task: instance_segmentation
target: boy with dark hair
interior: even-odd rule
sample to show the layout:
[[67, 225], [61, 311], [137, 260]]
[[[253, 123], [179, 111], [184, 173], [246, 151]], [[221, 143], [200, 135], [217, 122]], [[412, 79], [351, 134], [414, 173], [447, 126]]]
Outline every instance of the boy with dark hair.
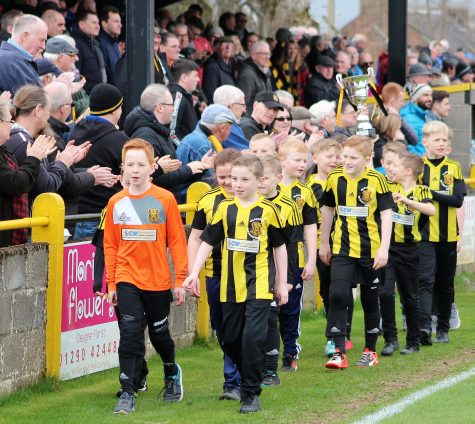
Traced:
[[233, 162], [231, 171], [232, 185], [235, 197], [223, 200], [219, 205], [211, 221], [206, 227], [201, 236], [203, 241], [195, 258], [192, 271], [184, 282], [184, 288], [199, 297], [200, 291], [199, 272], [215, 245], [223, 242], [223, 252], [220, 295], [223, 311], [223, 349], [232, 359], [239, 369], [241, 376], [241, 413], [256, 412], [260, 410], [259, 396], [261, 392], [262, 372], [262, 363], [265, 351], [268, 326], [269, 307], [275, 295], [280, 304], [286, 304], [288, 297], [286, 281], [287, 277], [287, 253], [285, 245], [286, 237], [278, 210], [275, 205], [258, 194], [258, 181], [263, 177], [263, 166], [255, 155], [245, 155]]
[[[183, 397], [182, 374], [180, 366], [175, 362], [175, 347], [169, 328], [168, 317], [174, 292], [177, 305], [184, 304], [185, 294], [182, 284], [187, 272], [186, 240], [180, 214], [175, 199], [171, 193], [151, 184], [150, 178], [154, 171], [153, 147], [146, 141], [139, 139], [132, 139], [125, 144], [122, 151], [122, 165], [125, 178], [130, 179], [130, 186], [112, 197], [108, 204], [104, 234], [104, 247], [109, 301], [113, 306], [117, 306], [121, 316], [119, 354], [120, 374], [119, 378], [123, 391], [114, 410], [115, 414], [127, 414], [135, 410], [134, 388], [136, 361], [142, 361], [141, 346], [143, 335], [142, 321], [144, 313], [148, 325], [150, 341], [163, 361], [165, 386], [163, 400], [173, 402], [180, 401]], [[168, 262], [167, 246], [169, 249], [174, 267], [175, 280], [173, 285], [172, 275]]]
[[[396, 204], [393, 208], [392, 216], [393, 228], [392, 238], [389, 253], [389, 262], [385, 272], [385, 280], [384, 284], [386, 293], [392, 292], [389, 296], [385, 296], [384, 309], [380, 294], [385, 344], [381, 355], [392, 355], [399, 347], [397, 340], [395, 317], [395, 301], [394, 286], [396, 281], [406, 317], [407, 327], [406, 346], [400, 353], [406, 355], [419, 352], [420, 334], [420, 321], [418, 280], [414, 273], [419, 270], [419, 263], [418, 244], [421, 239], [420, 231], [427, 222], [427, 216], [435, 215], [435, 208], [432, 202], [432, 195], [428, 187], [421, 185], [417, 185], [417, 179], [424, 167], [422, 159], [417, 155], [402, 151], [392, 165], [387, 168], [388, 177], [391, 181], [389, 186], [393, 194], [393, 199]], [[387, 326], [394, 330], [393, 338], [388, 334]]]
[[[356, 275], [360, 274], [362, 279], [360, 286], [365, 325], [365, 347], [357, 366], [368, 367], [379, 365], [376, 347], [379, 330], [380, 314], [377, 289], [382, 279], [381, 270], [386, 266], [392, 226], [391, 219], [391, 209], [394, 204], [385, 176], [367, 167], [372, 159], [373, 145], [370, 138], [362, 136], [351, 136], [343, 143], [342, 158], [343, 165], [329, 174], [322, 200], [322, 239], [319, 254], [322, 261], [331, 267], [331, 281], [329, 293], [329, 311], [327, 321], [326, 336], [334, 339], [336, 347], [335, 353], [325, 366], [331, 369], [347, 369], [347, 359], [345, 351], [347, 313], [351, 288]], [[335, 219], [331, 251], [329, 240], [333, 219]]]
[[446, 157], [449, 135], [449, 129], [446, 124], [439, 121], [432, 121], [424, 125], [422, 142], [427, 151], [424, 160], [424, 169], [419, 178], [419, 183], [427, 185], [431, 190], [436, 211], [436, 215], [429, 217], [429, 224], [422, 230], [422, 240], [419, 247], [420, 261], [419, 291], [421, 314], [421, 344], [427, 346], [432, 345], [431, 334], [431, 313], [434, 300], [437, 311], [437, 325], [435, 343], [448, 343], [451, 311], [454, 295], [454, 278], [456, 269], [457, 253], [457, 242], [459, 238], [459, 225], [457, 217], [457, 209], [462, 207], [466, 190], [461, 168], [459, 163]]
[[[241, 156], [241, 152], [234, 149], [224, 149], [215, 156], [214, 165], [218, 186], [207, 192], [199, 199], [191, 227], [191, 231], [188, 242], [188, 257], [195, 258], [198, 250], [202, 242], [200, 237], [216, 211], [220, 202], [225, 199], [232, 198], [233, 194], [231, 179], [231, 172], [232, 162]], [[216, 245], [205, 263], [206, 289], [210, 313], [211, 326], [215, 333], [221, 348], [223, 340], [223, 316], [222, 305], [220, 301], [220, 281], [222, 266], [222, 250], [221, 245]], [[220, 400], [240, 400], [240, 375], [236, 365], [228, 355], [224, 354], [224, 378], [223, 391], [220, 396]], [[191, 272], [194, 259], [190, 259], [189, 264], [189, 271]]]
[[[297, 243], [303, 241], [302, 221], [296, 203], [278, 190], [278, 184], [283, 179], [282, 170], [282, 166], [277, 155], [265, 154], [260, 157], [264, 172], [259, 184], [259, 193], [269, 200], [273, 202], [279, 210], [284, 228], [288, 235], [289, 240], [287, 244], [288, 258], [288, 271], [287, 282], [288, 288], [291, 292], [293, 286], [294, 271], [298, 260], [297, 253]], [[278, 324], [279, 307], [275, 300], [271, 304], [270, 310], [263, 382], [263, 386], [273, 386], [281, 384], [277, 373], [279, 352], [280, 350], [280, 337]]]
[[172, 72], [174, 81], [168, 86], [174, 100], [173, 107], [173, 111], [170, 126], [170, 137], [177, 146], [183, 138], [194, 130], [197, 124], [198, 120], [194, 106], [192, 94], [195, 91], [200, 80], [198, 73], [199, 67], [194, 61], [186, 59], [180, 59], [173, 64]]
[[[300, 218], [303, 224], [304, 237], [307, 250], [307, 260], [305, 264], [303, 243], [299, 242], [297, 246], [297, 253], [298, 261], [294, 270], [293, 287], [289, 294], [289, 301], [287, 305], [281, 308], [279, 315], [280, 329], [284, 347], [282, 366], [283, 371], [295, 372], [297, 368], [297, 360], [301, 347], [297, 340], [300, 335], [300, 318], [303, 301], [304, 280], [308, 281], [314, 277], [316, 264], [317, 236], [317, 211], [315, 198], [311, 189], [299, 180], [305, 173], [308, 153], [305, 145], [301, 140], [290, 137], [279, 147], [279, 157], [282, 165], [283, 177], [279, 186], [282, 193], [294, 200], [298, 207]], [[289, 256], [294, 256], [295, 252], [289, 252]]]

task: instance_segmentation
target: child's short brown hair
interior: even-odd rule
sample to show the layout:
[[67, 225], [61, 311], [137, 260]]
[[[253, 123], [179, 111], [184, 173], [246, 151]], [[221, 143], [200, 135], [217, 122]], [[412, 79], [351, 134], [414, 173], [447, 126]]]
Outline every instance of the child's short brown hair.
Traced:
[[278, 154], [280, 159], [285, 159], [290, 152], [296, 152], [304, 154], [308, 154], [308, 150], [304, 142], [297, 138], [293, 137], [288, 137], [288, 139], [280, 145]]
[[384, 145], [382, 149], [382, 157], [383, 159], [385, 155], [390, 152], [399, 155], [407, 151], [405, 145], [400, 142], [395, 141], [393, 142], [389, 142]]
[[343, 142], [343, 148], [348, 147], [352, 148], [356, 150], [366, 158], [371, 158], [373, 153], [373, 142], [370, 137], [358, 135], [350, 136], [346, 141]]
[[155, 161], [154, 158], [154, 151], [152, 145], [148, 142], [144, 140], [139, 138], [135, 138], [130, 140], [125, 143], [122, 149], [122, 162], [126, 161], [125, 160], [126, 153], [130, 150], [136, 149], [145, 151], [148, 160], [150, 165], [153, 165]]
[[233, 161], [232, 167], [243, 167], [247, 168], [254, 174], [257, 179], [261, 178], [263, 175], [263, 166], [260, 160], [257, 156], [251, 154], [247, 154], [240, 157]]
[[259, 134], [255, 134], [250, 140], [249, 145], [252, 143], [258, 142], [262, 140], [268, 140], [272, 143], [274, 151], [276, 150], [275, 142], [273, 138], [269, 135], [264, 133], [257, 133]]
[[259, 157], [264, 169], [269, 168], [275, 176], [276, 175], [282, 174], [282, 166], [280, 161], [277, 155], [270, 154], [266, 154]]
[[226, 164], [234, 162], [237, 158], [241, 157], [242, 155], [241, 151], [238, 150], [233, 148], [226, 148], [219, 152], [216, 156], [214, 160], [214, 168], [215, 170], [218, 166], [222, 166]]
[[318, 154], [329, 150], [333, 148], [334, 148], [338, 151], [341, 151], [342, 147], [340, 142], [331, 138], [327, 138], [329, 139], [324, 139], [316, 142], [312, 145], [311, 150], [312, 155], [317, 155], [318, 157]]
[[406, 169], [411, 169], [414, 177], [418, 177], [423, 171], [424, 167], [424, 163], [422, 158], [415, 154], [406, 151], [399, 154], [400, 164]]

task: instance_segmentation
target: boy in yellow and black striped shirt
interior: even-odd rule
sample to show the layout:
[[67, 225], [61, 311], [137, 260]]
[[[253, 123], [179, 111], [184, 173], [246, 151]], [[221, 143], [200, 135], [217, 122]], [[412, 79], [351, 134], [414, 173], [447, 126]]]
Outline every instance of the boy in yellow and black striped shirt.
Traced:
[[223, 243], [223, 251], [220, 299], [222, 303], [223, 317], [223, 349], [237, 365], [241, 375], [241, 413], [260, 411], [259, 396], [261, 392], [262, 374], [262, 366], [266, 345], [270, 304], [276, 296], [280, 304], [285, 304], [288, 298], [287, 285], [287, 253], [286, 248], [287, 236], [284, 230], [279, 211], [275, 205], [258, 194], [258, 181], [263, 177], [263, 166], [255, 155], [245, 155], [233, 162], [231, 173], [234, 198], [222, 201], [201, 236], [202, 242], [194, 259], [193, 268], [184, 282], [185, 289], [198, 297], [200, 293], [199, 272], [215, 245]]
[[[376, 353], [376, 344], [379, 332], [380, 312], [378, 298], [378, 287], [382, 280], [382, 272], [387, 262], [392, 227], [391, 218], [391, 209], [394, 203], [386, 179], [382, 174], [366, 167], [372, 159], [373, 143], [368, 137], [352, 136], [343, 143], [342, 160], [343, 166], [336, 169], [328, 177], [322, 201], [322, 239], [319, 254], [322, 261], [331, 266], [331, 278], [326, 336], [335, 340], [336, 351], [325, 367], [332, 369], [343, 369], [348, 367], [345, 349], [347, 310], [351, 294], [350, 290], [356, 275], [361, 274], [362, 282], [360, 286], [365, 325], [365, 348], [357, 366], [368, 367], [378, 365], [378, 357]], [[329, 239], [334, 217], [335, 223], [332, 238], [332, 247], [331, 252]]]
[[[278, 153], [282, 165], [283, 179], [279, 186], [281, 192], [296, 202], [302, 220], [305, 243], [307, 251], [307, 258], [305, 263], [303, 243], [299, 242], [297, 246], [298, 262], [294, 272], [293, 287], [289, 294], [289, 301], [279, 312], [280, 330], [284, 346], [282, 365], [282, 371], [296, 371], [297, 367], [296, 360], [301, 349], [298, 339], [300, 335], [300, 318], [303, 302], [304, 281], [310, 280], [314, 277], [316, 265], [317, 239], [317, 210], [315, 197], [311, 189], [299, 180], [305, 173], [308, 154], [306, 145], [300, 140], [291, 137], [281, 145]], [[289, 252], [289, 256], [293, 256], [294, 252]]]
[[[303, 223], [296, 203], [278, 190], [278, 184], [282, 177], [282, 166], [277, 156], [269, 154], [259, 156], [264, 169], [263, 177], [259, 184], [259, 192], [267, 199], [273, 202], [279, 210], [284, 228], [288, 235], [287, 251], [288, 253], [288, 272], [287, 283], [290, 290], [293, 290], [293, 281], [298, 259], [297, 252], [297, 243], [303, 242]], [[278, 363], [278, 358], [280, 350], [280, 337], [278, 323], [279, 307], [274, 300], [271, 304], [270, 310], [264, 372], [263, 385], [268, 386], [274, 386], [280, 384], [280, 380], [277, 373]]]
[[[432, 202], [432, 195], [428, 187], [417, 184], [417, 179], [423, 168], [423, 160], [415, 154], [404, 152], [398, 155], [394, 161], [392, 166], [386, 169], [388, 177], [391, 181], [390, 186], [395, 204], [392, 213], [393, 231], [389, 254], [389, 261], [385, 274], [385, 285], [389, 286], [392, 291], [389, 302], [385, 302], [383, 321], [383, 327], [385, 339], [385, 346], [382, 351], [382, 355], [390, 355], [399, 348], [395, 320], [395, 306], [394, 287], [396, 280], [402, 304], [405, 312], [407, 325], [406, 346], [400, 353], [406, 355], [419, 352], [420, 336], [420, 323], [419, 294], [417, 274], [419, 267], [418, 243], [421, 239], [421, 230], [427, 222], [427, 216], [435, 215], [435, 208]], [[386, 327], [394, 328], [392, 335]], [[383, 306], [381, 308], [383, 315]]]
[[[220, 203], [225, 199], [232, 198], [233, 194], [231, 182], [231, 170], [232, 162], [241, 156], [241, 152], [234, 149], [224, 149], [215, 156], [214, 165], [218, 186], [207, 192], [199, 199], [191, 227], [191, 231], [188, 242], [189, 269], [191, 270], [192, 264], [201, 243], [200, 237], [206, 226], [210, 222]], [[211, 327], [216, 333], [216, 337], [222, 347], [223, 319], [222, 306], [220, 300], [220, 282], [222, 266], [222, 246], [219, 244], [214, 247], [212, 253], [207, 259], [205, 265], [206, 286], [207, 296], [210, 312]], [[229, 356], [225, 354], [223, 371], [224, 375], [223, 391], [219, 399], [235, 400], [240, 401], [240, 375], [236, 365]]]
[[449, 322], [454, 295], [454, 278], [456, 269], [457, 251], [457, 243], [459, 236], [459, 231], [457, 217], [457, 208], [462, 207], [466, 189], [459, 163], [445, 156], [448, 147], [449, 129], [445, 124], [439, 121], [432, 121], [423, 126], [423, 144], [426, 149], [426, 156], [424, 160], [424, 169], [419, 178], [420, 183], [428, 186], [432, 192], [436, 214], [429, 219], [429, 223], [422, 232], [422, 240], [420, 244], [420, 272], [419, 287], [421, 314], [421, 345], [431, 345], [431, 317], [433, 302], [437, 310], [437, 329], [435, 341], [445, 343], [449, 341], [448, 333], [450, 326]]

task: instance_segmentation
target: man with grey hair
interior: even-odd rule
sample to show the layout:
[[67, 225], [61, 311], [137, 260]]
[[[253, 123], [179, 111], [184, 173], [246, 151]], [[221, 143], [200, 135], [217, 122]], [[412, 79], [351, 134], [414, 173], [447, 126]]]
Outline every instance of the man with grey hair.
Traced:
[[[243, 91], [238, 88], [231, 85], [222, 85], [215, 90], [213, 96], [213, 103], [222, 105], [228, 108], [233, 113], [239, 123], [242, 116], [246, 111], [245, 98]], [[231, 131], [228, 137], [223, 144], [223, 148], [234, 148], [238, 150], [243, 150], [249, 148], [249, 143], [239, 125], [234, 123], [231, 127]]]
[[10, 91], [14, 92], [22, 86], [27, 84], [42, 85], [37, 73], [37, 66], [34, 59], [40, 57], [45, 48], [45, 44], [47, 37], [47, 25], [39, 18], [32, 15], [22, 15], [16, 22], [13, 28], [12, 36], [7, 42], [3, 42], [0, 48], [0, 91]]
[[193, 161], [183, 166], [177, 159], [176, 147], [173, 141], [169, 138], [170, 134], [169, 124], [171, 122], [173, 110], [173, 101], [172, 96], [169, 90], [165, 85], [159, 84], [150, 84], [143, 90], [140, 100], [140, 105], [135, 107], [126, 118], [124, 124], [124, 131], [131, 138], [141, 138], [149, 142], [153, 147], [155, 156], [160, 158], [167, 157], [173, 160], [171, 169], [162, 169], [160, 160], [158, 164], [160, 168], [153, 176], [154, 183], [171, 191], [177, 196], [179, 186], [184, 183], [189, 182], [195, 174], [201, 174], [206, 166], [199, 160]]
[[322, 100], [312, 105], [309, 109], [310, 113], [315, 117], [311, 120], [312, 124], [316, 125], [322, 130], [324, 134], [324, 138], [330, 138], [335, 131], [336, 123], [335, 102], [326, 100]]
[[278, 96], [279, 101], [282, 105], [286, 107], [290, 110], [294, 107], [295, 100], [292, 94], [287, 91], [283, 90], [277, 90], [273, 93]]
[[[115, 178], [112, 174], [110, 168], [96, 165], [84, 171], [77, 171], [73, 165], [67, 170], [65, 179], [57, 192], [61, 195], [64, 201], [67, 215], [78, 213], [79, 203], [79, 196], [81, 192], [87, 189], [91, 189], [96, 185], [110, 186], [110, 181]], [[51, 102], [50, 118], [48, 119], [48, 123], [56, 140], [56, 145], [60, 153], [66, 148], [66, 143], [64, 135], [69, 132], [70, 128], [65, 124], [71, 113], [71, 107], [73, 103], [71, 93], [66, 84], [59, 82], [53, 82], [44, 87], [45, 92], [49, 95]]]
[[256, 94], [262, 91], [273, 91], [274, 85], [272, 74], [269, 68], [271, 53], [268, 43], [264, 41], [259, 41], [252, 45], [249, 58], [242, 62], [236, 81], [236, 85], [245, 93], [246, 104], [247, 110], [252, 110]]

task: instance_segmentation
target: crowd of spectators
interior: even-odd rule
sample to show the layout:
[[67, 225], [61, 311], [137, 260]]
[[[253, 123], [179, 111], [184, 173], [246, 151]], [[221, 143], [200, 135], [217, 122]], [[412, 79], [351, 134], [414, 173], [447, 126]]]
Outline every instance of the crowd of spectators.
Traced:
[[[433, 87], [473, 81], [473, 57], [462, 49], [452, 50], [446, 40], [432, 41], [430, 45], [409, 48], [407, 54], [407, 81], [404, 87], [388, 81], [388, 55], [384, 48], [376, 62], [367, 50], [367, 40], [363, 34], [341, 35], [328, 39], [313, 28], [280, 28], [273, 37], [247, 30], [247, 14], [224, 12], [217, 23], [204, 21], [202, 8], [195, 3], [182, 15], [175, 17], [166, 9], [157, 10], [153, 36], [155, 82], [143, 91], [139, 105], [131, 105], [128, 117], [123, 112], [128, 78], [133, 78], [125, 59], [125, 31], [123, 11], [109, 5], [97, 11], [95, 0], [61, 1], [16, 2], [1, 15], [0, 78], [0, 166], [14, 183], [3, 185], [1, 220], [28, 215], [28, 207], [38, 194], [49, 191], [60, 193], [64, 197], [67, 213], [98, 213], [118, 189], [122, 146], [130, 138], [140, 137], [151, 143], [158, 161], [154, 182], [174, 193], [179, 202], [183, 202], [186, 189], [194, 180], [213, 180], [213, 155], [221, 146], [247, 150], [252, 136], [264, 132], [272, 135], [277, 147], [290, 135], [300, 137], [309, 147], [323, 138], [334, 137], [341, 139], [355, 134], [358, 114], [368, 113], [377, 132], [374, 166], [379, 167], [379, 152], [387, 141], [399, 141], [412, 151], [423, 154], [422, 127], [429, 120], [443, 120], [451, 110], [447, 91], [433, 91]], [[369, 66], [375, 69], [375, 83], [389, 114], [370, 108], [361, 112], [346, 99], [341, 108], [341, 117], [337, 123], [336, 106], [340, 93], [335, 77], [338, 72], [344, 77], [368, 73]], [[76, 226], [76, 238], [92, 234], [95, 223]], [[11, 235], [0, 243], [6, 245], [25, 239]], [[405, 106], [405, 94], [410, 96]]]

